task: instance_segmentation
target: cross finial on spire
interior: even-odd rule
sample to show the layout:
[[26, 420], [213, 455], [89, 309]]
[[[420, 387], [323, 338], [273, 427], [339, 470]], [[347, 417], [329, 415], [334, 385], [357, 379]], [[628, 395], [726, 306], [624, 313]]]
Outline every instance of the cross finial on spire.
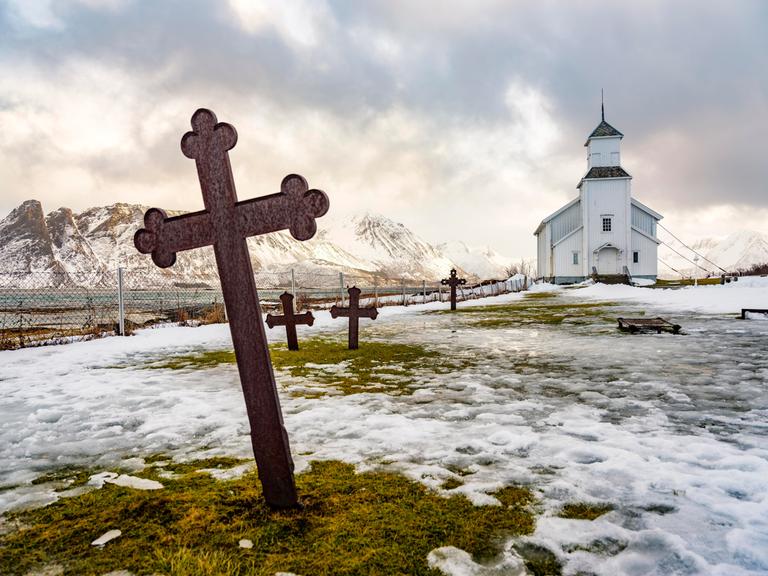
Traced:
[[601, 117], [602, 121], [605, 121], [604, 104], [604, 92], [602, 88], [601, 89]]

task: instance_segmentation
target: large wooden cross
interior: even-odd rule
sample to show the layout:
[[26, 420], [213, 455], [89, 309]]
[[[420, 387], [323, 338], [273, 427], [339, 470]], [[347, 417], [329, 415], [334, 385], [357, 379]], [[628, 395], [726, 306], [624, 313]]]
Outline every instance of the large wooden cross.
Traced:
[[206, 210], [169, 218], [161, 209], [153, 208], [145, 213], [143, 228], [135, 234], [134, 243], [140, 253], [150, 253], [155, 264], [162, 268], [174, 265], [177, 252], [213, 245], [251, 430], [252, 444], [265, 499], [273, 507], [291, 507], [297, 504], [292, 461], [287, 434], [284, 426], [247, 244], [247, 237], [288, 229], [296, 240], [307, 240], [316, 233], [316, 218], [323, 216], [329, 208], [328, 197], [321, 190], [309, 190], [304, 177], [291, 174], [282, 180], [281, 192], [238, 202], [228, 152], [236, 144], [237, 134], [233, 126], [218, 122], [214, 112], [199, 108], [190, 119], [193, 130], [183, 136], [180, 146], [184, 155], [195, 161]]
[[452, 268], [449, 278], [441, 280], [441, 284], [450, 286], [450, 292], [451, 310], [456, 310], [456, 296], [457, 298], [456, 290], [457, 286], [466, 284], [466, 280], [462, 278], [458, 278], [456, 270]]
[[349, 317], [348, 340], [348, 346], [350, 350], [358, 349], [359, 322], [359, 318], [368, 318], [375, 320], [378, 315], [378, 310], [374, 307], [359, 308], [359, 299], [361, 290], [354, 286], [348, 289], [349, 299], [349, 307], [344, 307], [332, 306], [330, 310], [332, 318], [345, 317]]
[[314, 322], [314, 318], [311, 311], [301, 314], [295, 314], [293, 304], [294, 296], [288, 292], [284, 292], [280, 297], [283, 310], [283, 315], [277, 315], [267, 314], [266, 323], [271, 330], [274, 326], [283, 325], [286, 327], [288, 349], [295, 351], [299, 349], [296, 325], [300, 324], [312, 326]]

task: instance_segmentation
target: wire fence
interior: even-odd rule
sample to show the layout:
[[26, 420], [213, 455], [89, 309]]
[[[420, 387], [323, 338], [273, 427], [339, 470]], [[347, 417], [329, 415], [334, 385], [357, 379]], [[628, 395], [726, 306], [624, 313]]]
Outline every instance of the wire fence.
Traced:
[[[20, 274], [0, 274], [0, 350], [94, 338], [116, 334], [128, 335], [137, 328], [172, 322], [192, 325], [226, 322], [226, 312], [218, 278], [179, 278], [155, 269], [121, 269], [93, 276], [51, 272]], [[409, 305], [449, 300], [449, 289], [437, 280], [409, 280], [373, 274], [358, 276], [341, 273], [313, 273], [289, 270], [282, 272], [257, 272], [255, 278], [263, 313], [275, 311], [280, 307], [279, 295], [286, 291], [294, 294], [296, 310], [324, 309], [348, 303], [347, 289], [354, 285], [361, 289], [360, 303], [364, 306]], [[528, 277], [517, 276], [507, 280], [489, 280], [473, 286], [465, 285], [457, 289], [458, 301], [527, 290]]]

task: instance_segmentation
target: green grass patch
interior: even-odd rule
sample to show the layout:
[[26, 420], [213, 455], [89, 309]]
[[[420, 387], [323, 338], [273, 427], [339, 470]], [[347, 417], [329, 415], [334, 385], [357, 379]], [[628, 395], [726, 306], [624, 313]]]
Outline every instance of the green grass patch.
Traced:
[[[654, 285], [648, 286], [651, 288], [664, 288], [684, 286], [694, 286], [694, 280], [686, 278], [687, 279], [664, 280], [658, 279]], [[698, 279], [698, 285], [719, 285], [722, 280], [718, 277], [712, 277], [710, 278], [706, 278]]]
[[444, 480], [440, 487], [445, 490], [452, 490], [461, 486], [465, 483], [462, 480], [454, 478], [449, 478]]
[[[413, 378], [420, 375], [441, 374], [459, 370], [469, 365], [469, 358], [444, 358], [437, 352], [416, 344], [371, 340], [362, 342], [358, 350], [348, 350], [346, 339], [319, 337], [301, 341], [299, 351], [290, 351], [285, 344], [270, 344], [270, 351], [273, 367], [293, 377], [308, 380], [312, 387], [294, 393], [299, 395], [313, 397], [326, 394], [328, 385], [345, 395], [368, 392], [382, 392], [396, 395], [413, 393], [415, 383]], [[146, 367], [156, 369], [207, 369], [223, 364], [232, 364], [236, 362], [234, 352], [229, 350], [220, 350], [168, 357], [151, 363]]]
[[74, 466], [66, 466], [55, 470], [47, 472], [36, 478], [30, 482], [35, 485], [50, 483], [55, 483], [61, 485], [59, 489], [63, 489], [86, 484], [91, 475], [96, 474], [95, 470], [81, 468]]
[[163, 460], [162, 465], [157, 468], [177, 474], [188, 474], [199, 470], [208, 469], [212, 469], [225, 470], [251, 461], [252, 460], [227, 457], [210, 457], [212, 458], [200, 459], [188, 462], [175, 462], [169, 459]]
[[563, 518], [572, 519], [593, 520], [613, 510], [613, 505], [604, 503], [593, 504], [587, 503], [570, 503], [563, 506], [558, 516]]
[[609, 308], [618, 305], [612, 302], [573, 302], [554, 300], [557, 294], [543, 292], [527, 294], [524, 299], [501, 305], [491, 305], [459, 308], [455, 311], [442, 310], [428, 312], [428, 314], [456, 314], [471, 327], [495, 329], [506, 328], [516, 328], [539, 325], [546, 326], [569, 324], [577, 325], [583, 324], [615, 322], [615, 318], [609, 315]]
[[523, 294], [523, 298], [529, 300], [540, 300], [553, 298], [557, 297], [557, 292], [526, 292]]
[[[191, 575], [272, 575], [279, 571], [310, 575], [395, 574], [440, 574], [427, 568], [426, 557], [433, 548], [452, 545], [470, 552], [479, 562], [497, 556], [506, 537], [532, 533], [535, 523], [530, 508], [534, 498], [526, 488], [506, 487], [496, 494], [503, 506], [475, 507], [462, 495], [445, 498], [398, 474], [381, 471], [356, 474], [352, 466], [338, 462], [315, 462], [308, 471], [295, 477], [303, 508], [276, 512], [265, 506], [255, 472], [231, 481], [218, 481], [205, 474], [188, 473], [174, 480], [160, 478], [152, 468], [140, 475], [161, 481], [166, 487], [155, 491], [139, 491], [112, 485], [40, 509], [10, 514], [6, 520], [17, 528], [0, 537], [0, 574], [19, 575], [54, 564], [63, 565], [66, 574], [95, 575], [115, 570], [128, 570], [138, 574]], [[123, 531], [121, 536], [98, 549], [89, 543], [113, 528]], [[239, 548], [239, 539], [252, 540], [253, 549]], [[190, 463], [197, 468], [208, 467], [209, 462]]]
[[562, 566], [553, 552], [542, 546], [528, 542], [514, 544], [515, 549], [525, 562], [528, 573], [532, 576], [559, 576], [562, 572]]

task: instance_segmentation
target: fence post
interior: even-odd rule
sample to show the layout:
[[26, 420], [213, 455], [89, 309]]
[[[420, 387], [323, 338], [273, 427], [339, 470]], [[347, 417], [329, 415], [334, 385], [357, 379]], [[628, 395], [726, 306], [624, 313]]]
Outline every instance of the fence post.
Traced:
[[291, 270], [291, 292], [294, 296], [294, 298], [296, 297], [295, 278], [295, 272], [293, 268]]
[[442, 283], [440, 282], [438, 282], [438, 301], [441, 302], [442, 302]]
[[124, 294], [124, 279], [123, 275], [124, 271], [123, 267], [118, 267], [117, 272], [118, 307], [118, 335], [123, 336], [125, 335], [125, 317]]
[[340, 293], [341, 307], [344, 307], [345, 303], [344, 298], [344, 277], [343, 272], [339, 272], [340, 289]]
[[374, 274], [374, 307], [378, 307], [379, 303], [378, 302], [378, 276]]
[[426, 282], [424, 279], [422, 282], [422, 296], [423, 296], [422, 300], [423, 304], [426, 304], [427, 300], [426, 299]]
[[405, 282], [403, 278], [401, 278], [402, 289], [403, 305], [403, 306], [407, 306], [406, 295], [405, 286]]

